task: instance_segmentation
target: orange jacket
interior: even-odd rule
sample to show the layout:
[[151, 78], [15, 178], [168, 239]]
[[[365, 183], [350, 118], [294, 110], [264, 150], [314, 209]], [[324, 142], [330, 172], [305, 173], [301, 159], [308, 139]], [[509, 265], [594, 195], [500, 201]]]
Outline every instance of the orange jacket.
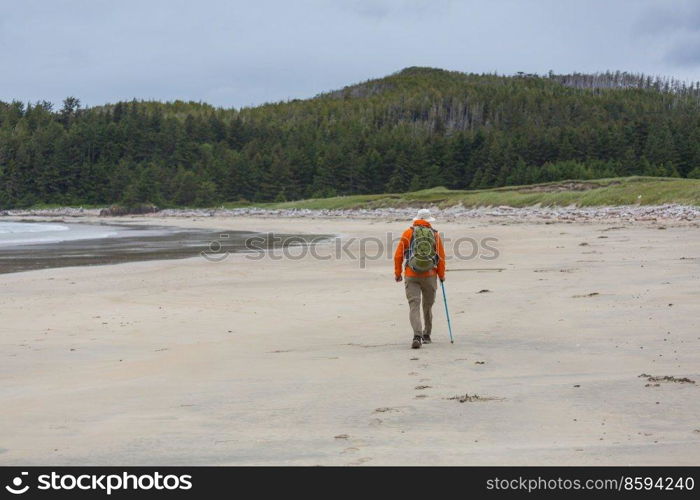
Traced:
[[[406, 277], [428, 277], [437, 274], [441, 280], [445, 278], [445, 254], [442, 242], [439, 233], [436, 233], [436, 249], [439, 259], [437, 266], [431, 270], [419, 273], [414, 271], [408, 266], [405, 267], [405, 273]], [[412, 227], [404, 231], [399, 242], [394, 255], [394, 260], [395, 276], [402, 276], [402, 271], [405, 252], [409, 247], [413, 231]], [[430, 223], [424, 220], [420, 219], [413, 222], [417, 225], [428, 227], [432, 227]]]

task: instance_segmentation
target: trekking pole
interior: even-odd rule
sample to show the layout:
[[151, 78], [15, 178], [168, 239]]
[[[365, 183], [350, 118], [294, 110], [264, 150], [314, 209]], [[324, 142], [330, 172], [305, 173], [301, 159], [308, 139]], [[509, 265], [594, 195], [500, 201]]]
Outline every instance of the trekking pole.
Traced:
[[445, 283], [441, 280], [440, 280], [443, 296], [446, 314], [448, 325], [450, 340], [453, 345], [454, 342], [451, 327], [450, 317], [449, 314], [446, 295], [444, 284]]

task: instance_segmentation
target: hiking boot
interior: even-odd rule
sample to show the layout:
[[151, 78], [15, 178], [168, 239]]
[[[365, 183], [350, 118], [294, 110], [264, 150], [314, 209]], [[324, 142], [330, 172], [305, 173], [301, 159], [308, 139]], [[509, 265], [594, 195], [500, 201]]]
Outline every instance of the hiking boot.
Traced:
[[425, 333], [422, 337], [422, 343], [425, 344], [432, 344], [430, 335], [425, 335]]
[[414, 335], [413, 341], [411, 347], [414, 349], [418, 349], [421, 347], [422, 341], [422, 337], [417, 335], [415, 337]]

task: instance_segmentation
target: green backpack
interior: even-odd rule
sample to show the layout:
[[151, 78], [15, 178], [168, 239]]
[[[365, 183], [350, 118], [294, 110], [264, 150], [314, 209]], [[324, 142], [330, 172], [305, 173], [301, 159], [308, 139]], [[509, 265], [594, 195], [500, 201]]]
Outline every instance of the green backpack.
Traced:
[[436, 249], [436, 241], [435, 230], [429, 227], [414, 225], [412, 235], [407, 254], [406, 261], [406, 265], [416, 272], [425, 272], [431, 270], [437, 265], [439, 259]]

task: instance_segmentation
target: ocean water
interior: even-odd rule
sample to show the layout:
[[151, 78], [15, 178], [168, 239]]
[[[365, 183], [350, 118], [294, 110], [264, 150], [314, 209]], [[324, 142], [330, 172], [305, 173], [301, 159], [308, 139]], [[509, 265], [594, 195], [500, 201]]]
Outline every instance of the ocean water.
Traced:
[[0, 274], [5, 273], [56, 267], [109, 264], [141, 260], [182, 258], [196, 255], [209, 246], [210, 241], [218, 237], [218, 233], [208, 230], [187, 229], [168, 227], [119, 224], [103, 224], [54, 221], [48, 222], [0, 221]]
[[4, 247], [22, 245], [42, 244], [69, 241], [106, 238], [118, 235], [119, 228], [114, 226], [64, 223], [58, 222], [8, 222], [0, 221], [0, 246]]
[[276, 238], [295, 236], [294, 242], [315, 242], [319, 236], [326, 238], [332, 235], [296, 235], [284, 234], [268, 235], [247, 231], [216, 231], [208, 229], [187, 229], [168, 226], [152, 226], [121, 224], [90, 224], [58, 221], [44, 222], [0, 221], [0, 274], [58, 267], [113, 264], [135, 261], [184, 258], [198, 255], [211, 261], [213, 266], [228, 253], [248, 252], [247, 241], [252, 235], [267, 242], [262, 248], [273, 248], [288, 243], [279, 243]]

